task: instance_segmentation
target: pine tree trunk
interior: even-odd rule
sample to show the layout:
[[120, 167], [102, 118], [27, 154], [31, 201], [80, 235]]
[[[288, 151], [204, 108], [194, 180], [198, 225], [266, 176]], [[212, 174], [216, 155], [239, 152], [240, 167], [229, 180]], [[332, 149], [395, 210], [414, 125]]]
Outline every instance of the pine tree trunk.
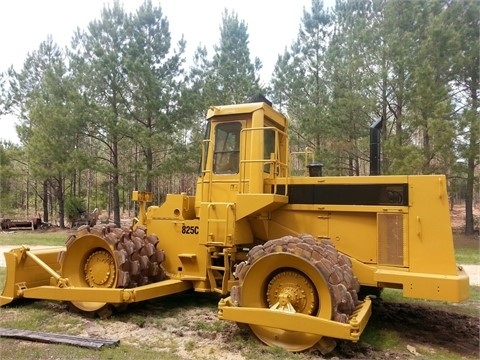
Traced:
[[150, 146], [146, 149], [146, 168], [147, 172], [146, 177], [146, 191], [148, 192], [152, 192], [152, 187], [153, 189], [152, 182], [153, 161], [153, 152]]
[[49, 212], [48, 205], [49, 201], [48, 190], [48, 182], [46, 179], [43, 183], [43, 221], [46, 223], [50, 222], [49, 221]]
[[474, 231], [473, 206], [473, 200], [474, 178], [474, 172], [475, 166], [473, 157], [469, 157], [468, 162], [466, 189], [465, 210], [466, 214], [465, 219], [465, 235], [473, 235]]
[[474, 233], [473, 204], [474, 183], [475, 177], [475, 160], [478, 153], [477, 143], [479, 138], [478, 119], [478, 76], [476, 72], [472, 77], [471, 98], [473, 116], [471, 116], [470, 131], [469, 148], [467, 164], [467, 174], [466, 195], [465, 208], [466, 212], [465, 225], [465, 234], [470, 235]]
[[119, 168], [118, 163], [119, 165], [118, 152], [118, 142], [115, 136], [112, 146], [113, 152], [112, 157], [114, 170], [112, 176], [112, 198], [113, 204], [112, 204], [114, 216], [114, 223], [118, 226], [120, 226], [120, 208], [119, 185]]
[[58, 208], [59, 214], [59, 225], [61, 229], [65, 228], [65, 204], [64, 193], [63, 188], [64, 190], [63, 183], [63, 177], [61, 176], [60, 175], [58, 181], [57, 198], [59, 209]]

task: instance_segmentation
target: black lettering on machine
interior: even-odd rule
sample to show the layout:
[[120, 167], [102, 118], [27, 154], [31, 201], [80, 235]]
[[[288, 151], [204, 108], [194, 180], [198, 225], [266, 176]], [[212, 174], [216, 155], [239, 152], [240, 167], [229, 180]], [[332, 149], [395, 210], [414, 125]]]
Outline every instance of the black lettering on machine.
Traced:
[[199, 231], [199, 227], [197, 226], [189, 226], [183, 225], [182, 228], [182, 234], [191, 235], [198, 235]]

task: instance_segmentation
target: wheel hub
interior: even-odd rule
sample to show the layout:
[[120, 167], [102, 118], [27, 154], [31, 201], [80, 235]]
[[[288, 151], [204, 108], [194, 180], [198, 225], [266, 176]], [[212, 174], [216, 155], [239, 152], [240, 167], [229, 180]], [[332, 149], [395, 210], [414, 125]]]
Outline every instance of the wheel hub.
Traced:
[[298, 272], [289, 270], [281, 272], [273, 277], [268, 284], [266, 296], [269, 309], [290, 312], [298, 312], [309, 315], [313, 315], [318, 308], [319, 302], [315, 292], [314, 287], [310, 280], [302, 274]]
[[86, 262], [84, 267], [85, 279], [87, 283], [90, 287], [104, 287], [109, 288], [114, 285], [115, 277], [115, 265], [114, 260], [110, 254], [110, 253], [104, 250], [99, 250], [92, 253], [88, 258]]

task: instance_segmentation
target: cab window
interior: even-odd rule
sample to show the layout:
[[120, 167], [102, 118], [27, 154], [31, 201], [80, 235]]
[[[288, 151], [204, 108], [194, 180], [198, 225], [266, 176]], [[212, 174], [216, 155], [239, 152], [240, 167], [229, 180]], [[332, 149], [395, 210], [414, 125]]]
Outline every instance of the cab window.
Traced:
[[235, 174], [239, 172], [240, 154], [240, 140], [241, 122], [233, 122], [229, 123], [218, 124], [215, 129], [214, 158], [213, 169], [215, 174]]
[[[272, 152], [273, 153], [275, 153], [275, 131], [272, 129], [265, 129], [264, 132], [264, 159], [266, 160], [270, 160]], [[270, 172], [270, 166], [271, 166], [268, 162], [264, 167], [264, 172]]]

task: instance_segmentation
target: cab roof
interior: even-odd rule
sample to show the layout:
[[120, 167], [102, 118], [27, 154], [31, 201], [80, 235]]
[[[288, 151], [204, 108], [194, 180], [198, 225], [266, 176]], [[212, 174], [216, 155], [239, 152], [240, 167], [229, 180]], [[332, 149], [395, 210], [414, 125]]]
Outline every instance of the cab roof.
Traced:
[[252, 113], [258, 110], [263, 109], [265, 117], [280, 125], [281, 127], [286, 128], [287, 124], [287, 120], [285, 116], [279, 112], [273, 109], [271, 106], [264, 102], [257, 102], [253, 103], [249, 103], [228, 105], [216, 106], [212, 106], [208, 109], [207, 116], [208, 121], [214, 117], [228, 115], [243, 114], [247, 114]]

